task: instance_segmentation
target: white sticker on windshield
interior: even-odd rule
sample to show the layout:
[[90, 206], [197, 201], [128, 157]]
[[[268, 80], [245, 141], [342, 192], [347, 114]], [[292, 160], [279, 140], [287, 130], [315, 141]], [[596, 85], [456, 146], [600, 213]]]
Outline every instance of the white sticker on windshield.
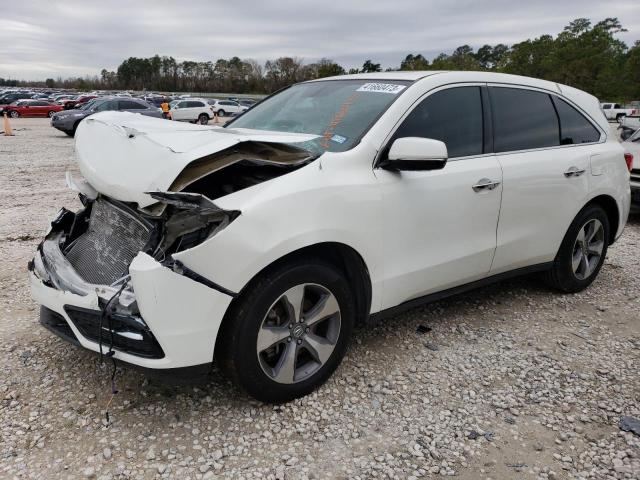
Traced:
[[382, 93], [397, 94], [403, 90], [407, 86], [403, 85], [381, 83], [366, 83], [355, 91], [373, 92]]

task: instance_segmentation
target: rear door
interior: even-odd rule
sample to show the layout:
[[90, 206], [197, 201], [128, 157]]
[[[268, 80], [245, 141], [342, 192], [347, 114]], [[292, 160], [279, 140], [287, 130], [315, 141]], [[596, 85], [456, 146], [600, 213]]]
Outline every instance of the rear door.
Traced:
[[567, 229], [588, 198], [590, 149], [583, 144], [570, 143], [568, 130], [563, 141], [558, 112], [553, 99], [554, 95], [546, 91], [493, 84], [489, 89], [493, 114], [494, 148], [503, 173], [502, 200], [497, 235], [497, 248], [491, 270], [493, 274], [514, 269], [553, 261]]

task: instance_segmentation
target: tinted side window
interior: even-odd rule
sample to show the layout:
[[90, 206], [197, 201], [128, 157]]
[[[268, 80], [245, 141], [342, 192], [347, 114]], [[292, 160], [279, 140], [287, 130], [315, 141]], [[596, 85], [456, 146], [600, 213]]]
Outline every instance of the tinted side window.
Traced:
[[600, 135], [599, 131], [579, 112], [565, 101], [558, 98], [552, 97], [560, 119], [560, 140], [562, 145], [588, 143], [599, 141]]
[[95, 106], [94, 109], [97, 111], [106, 111], [115, 110], [117, 109], [117, 105], [115, 101], [105, 101]]
[[124, 100], [119, 100], [119, 109], [122, 110], [136, 110], [145, 109], [147, 108], [143, 105], [134, 101]]
[[555, 146], [559, 145], [559, 126], [558, 119], [549, 95], [544, 93], [529, 90], [497, 87], [491, 87], [490, 92], [494, 115], [494, 147], [496, 152], [501, 152], [522, 150]]
[[607, 104], [603, 106], [603, 109], [611, 109], [611, 105], [609, 104]]
[[424, 99], [408, 116], [396, 132], [393, 138], [412, 137], [421, 137], [434, 139], [442, 141], [446, 144], [449, 158], [481, 154], [483, 150], [483, 123], [482, 104], [480, 87], [456, 87], [437, 92]]
[[205, 106], [202, 102], [196, 101], [191, 101], [187, 102], [187, 107], [190, 108], [197, 108]]

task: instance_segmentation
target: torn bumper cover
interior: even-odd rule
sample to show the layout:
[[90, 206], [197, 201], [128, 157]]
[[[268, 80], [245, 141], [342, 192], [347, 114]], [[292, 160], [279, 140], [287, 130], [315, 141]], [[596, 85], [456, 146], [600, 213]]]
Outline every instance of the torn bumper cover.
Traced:
[[143, 251], [138, 252], [128, 266], [129, 282], [113, 305], [108, 303], [120, 289], [121, 283], [116, 282], [112, 285], [91, 283], [74, 268], [68, 257], [68, 241], [74, 221], [78, 219], [78, 215], [65, 210], [53, 223], [52, 229], [41, 244], [34, 258], [28, 265], [32, 296], [41, 306], [41, 324], [63, 338], [95, 352], [100, 352], [100, 320], [105, 307], [109, 306], [102, 320], [102, 345], [105, 352], [113, 340], [114, 358], [148, 369], [174, 369], [212, 363], [215, 341], [221, 321], [232, 299], [233, 292], [225, 293], [191, 277], [196, 274], [170, 261], [161, 263]]

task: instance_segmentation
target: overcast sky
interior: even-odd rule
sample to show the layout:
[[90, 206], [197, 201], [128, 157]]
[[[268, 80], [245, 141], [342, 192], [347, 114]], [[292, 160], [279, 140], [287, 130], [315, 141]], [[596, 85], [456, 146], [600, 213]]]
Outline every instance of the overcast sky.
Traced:
[[347, 67], [359, 66], [369, 58], [385, 67], [397, 67], [407, 53], [421, 53], [429, 59], [463, 44], [477, 48], [486, 43], [511, 43], [545, 34], [557, 34], [569, 22], [578, 17], [589, 17], [594, 23], [607, 17], [617, 17], [629, 31], [618, 36], [629, 45], [640, 38], [640, 0], [536, 0], [525, 2], [518, 0], [345, 0], [338, 2], [323, 0], [174, 0], [21, 0], [4, 4], [0, 14], [0, 77], [24, 79], [99, 74], [102, 68], [115, 69], [123, 59], [132, 56], [170, 55], [180, 61], [187, 59], [200, 61], [237, 56], [261, 61], [282, 56], [300, 56], [308, 62], [324, 57], [333, 59]]

